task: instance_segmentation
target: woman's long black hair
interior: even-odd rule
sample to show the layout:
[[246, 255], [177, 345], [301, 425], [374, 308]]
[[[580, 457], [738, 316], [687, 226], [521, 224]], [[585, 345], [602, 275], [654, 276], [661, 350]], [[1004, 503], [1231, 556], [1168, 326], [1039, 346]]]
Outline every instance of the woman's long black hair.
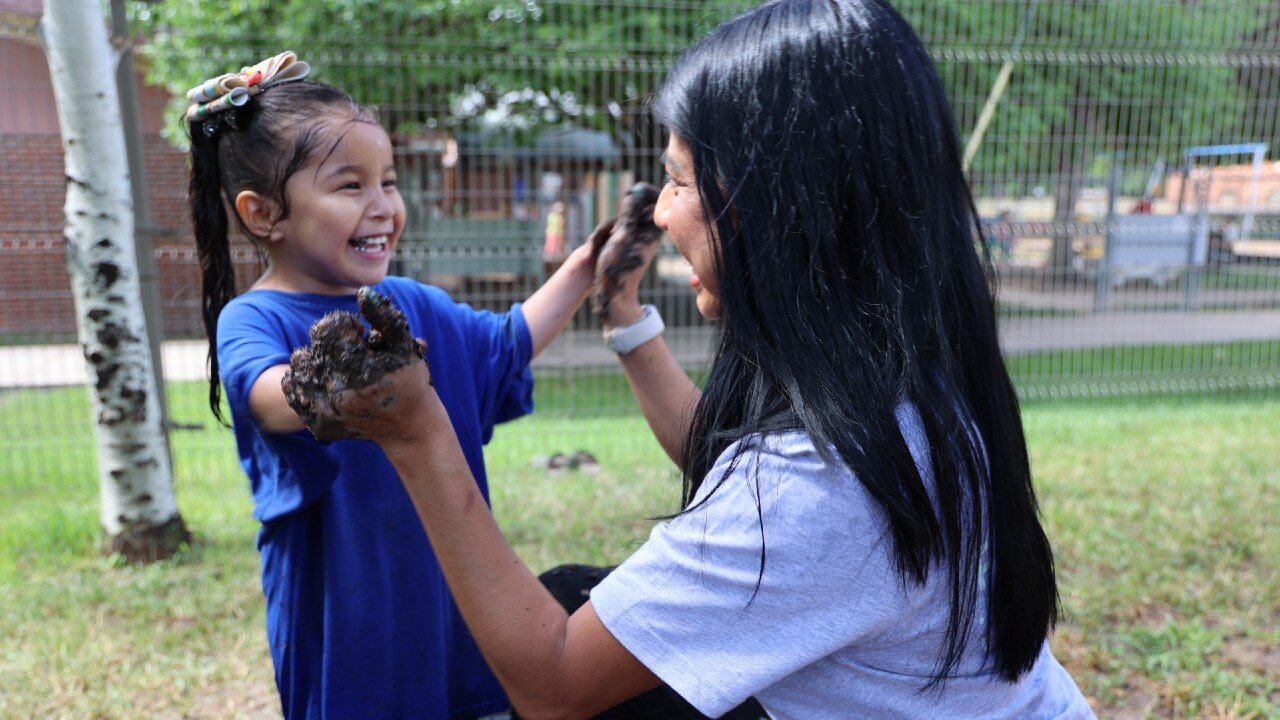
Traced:
[[[686, 507], [721, 453], [736, 439], [784, 426], [804, 429], [820, 451], [850, 468], [884, 512], [893, 538], [893, 556], [904, 580], [922, 584], [932, 571], [944, 571], [951, 590], [945, 649], [932, 684], [943, 682], [958, 665], [980, 607], [978, 590], [985, 544], [989, 549], [986, 643], [999, 675], [1012, 681], [1032, 667], [1057, 616], [1057, 591], [1051, 550], [1039, 521], [1018, 404], [999, 349], [990, 277], [976, 247], [977, 214], [963, 173], [954, 122], [935, 68], [917, 36], [900, 15], [882, 0], [773, 0], [720, 26], [680, 58], [654, 100], [657, 119], [688, 145], [704, 210], [720, 239], [717, 272], [723, 315], [718, 347], [688, 439], [684, 467]], [[914, 404], [924, 422], [936, 490], [933, 498], [909, 451], [895, 413], [904, 402]]]
[[319, 82], [297, 81], [270, 87], [242, 107], [213, 116], [210, 121], [190, 121], [191, 165], [189, 196], [196, 247], [201, 270], [202, 317], [208, 340], [209, 404], [216, 418], [226, 424], [221, 407], [221, 391], [216, 351], [218, 315], [236, 295], [236, 282], [230, 240], [228, 213], [232, 213], [245, 236], [257, 241], [233, 211], [235, 199], [240, 192], [249, 189], [271, 200], [278, 209], [277, 220], [288, 216], [289, 207], [284, 188], [289, 178], [311, 160], [320, 149], [331, 148], [339, 137], [345, 121], [376, 122], [373, 114], [340, 89]]

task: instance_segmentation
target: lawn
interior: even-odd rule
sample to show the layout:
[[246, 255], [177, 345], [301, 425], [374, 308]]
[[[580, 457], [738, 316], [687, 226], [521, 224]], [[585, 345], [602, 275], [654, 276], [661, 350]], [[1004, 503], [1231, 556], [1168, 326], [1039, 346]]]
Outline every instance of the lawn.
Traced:
[[[1280, 415], [1271, 393], [1247, 393], [1026, 404], [1024, 413], [1045, 523], [1057, 554], [1065, 618], [1052, 642], [1056, 653], [1090, 697], [1100, 718], [1280, 718], [1280, 536], [1273, 527], [1280, 514]], [[0, 718], [274, 717], [273, 698], [247, 489], [234, 459], [229, 434], [209, 422], [201, 385], [171, 387], [171, 411], [178, 422], [204, 424], [204, 428], [173, 433], [179, 503], [198, 540], [175, 560], [148, 567], [123, 567], [96, 554], [97, 501], [83, 390], [47, 390], [0, 394], [0, 432], [15, 472], [0, 482], [0, 682]], [[623, 382], [613, 376], [540, 379], [537, 415], [500, 428], [487, 453], [497, 513], [517, 550], [537, 570], [559, 562], [617, 563], [647, 534], [650, 516], [675, 509], [679, 481], [630, 405]], [[537, 461], [554, 451], [590, 450], [601, 459], [602, 472], [549, 474]]]

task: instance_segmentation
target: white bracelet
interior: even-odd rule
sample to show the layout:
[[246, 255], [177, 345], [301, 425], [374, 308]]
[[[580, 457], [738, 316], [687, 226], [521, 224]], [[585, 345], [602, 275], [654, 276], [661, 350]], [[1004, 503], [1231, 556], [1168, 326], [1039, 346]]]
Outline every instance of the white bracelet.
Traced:
[[643, 315], [637, 320], [627, 325], [604, 330], [603, 335], [606, 345], [615, 352], [621, 355], [628, 353], [662, 333], [666, 327], [655, 305], [643, 305]]

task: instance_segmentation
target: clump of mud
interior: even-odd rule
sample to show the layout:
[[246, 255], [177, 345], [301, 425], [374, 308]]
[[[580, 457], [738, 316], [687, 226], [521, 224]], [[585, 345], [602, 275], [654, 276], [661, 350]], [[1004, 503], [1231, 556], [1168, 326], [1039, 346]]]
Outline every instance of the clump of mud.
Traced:
[[359, 311], [368, 321], [371, 329], [367, 334], [358, 314], [345, 311], [331, 311], [310, 328], [311, 347], [296, 348], [290, 359], [290, 369], [282, 379], [282, 386], [288, 403], [317, 438], [326, 442], [354, 436], [343, 424], [341, 414], [336, 404], [339, 395], [345, 391], [362, 389], [377, 383], [386, 375], [414, 362], [425, 361], [425, 343], [412, 337], [406, 318], [391, 302], [369, 287], [362, 287], [358, 294]]

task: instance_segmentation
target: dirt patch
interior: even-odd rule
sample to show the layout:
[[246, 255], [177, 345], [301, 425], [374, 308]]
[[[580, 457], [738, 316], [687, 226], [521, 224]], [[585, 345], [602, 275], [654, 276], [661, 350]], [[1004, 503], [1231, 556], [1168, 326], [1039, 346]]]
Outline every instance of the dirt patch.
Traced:
[[1233, 670], [1252, 671], [1272, 681], [1280, 681], [1280, 646], [1257, 638], [1236, 637], [1226, 640], [1222, 649], [1222, 656], [1226, 667]]
[[1144, 720], [1152, 717], [1159, 703], [1159, 696], [1150, 690], [1139, 688], [1128, 693], [1116, 702], [1104, 707], [1094, 699], [1090, 698], [1091, 704], [1099, 717], [1106, 717], [1115, 720]]
[[269, 676], [265, 679], [257, 677], [244, 677], [232, 679], [224, 683], [214, 684], [200, 690], [188, 710], [177, 716], [183, 720], [224, 720], [232, 718], [239, 720], [279, 720], [282, 716], [279, 699], [273, 683]]

